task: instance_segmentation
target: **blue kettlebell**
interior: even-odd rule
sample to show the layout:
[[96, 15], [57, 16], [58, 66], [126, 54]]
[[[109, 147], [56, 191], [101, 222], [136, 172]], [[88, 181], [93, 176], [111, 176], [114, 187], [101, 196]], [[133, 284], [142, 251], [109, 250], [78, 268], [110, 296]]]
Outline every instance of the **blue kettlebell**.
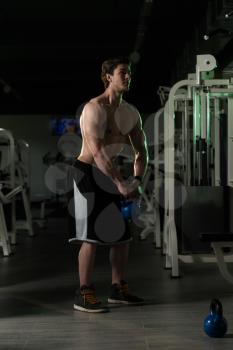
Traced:
[[133, 203], [132, 201], [128, 201], [126, 200], [121, 202], [121, 212], [125, 220], [130, 221], [132, 217], [132, 211]]
[[211, 337], [222, 337], [226, 334], [227, 330], [227, 322], [225, 318], [223, 316], [223, 308], [221, 303], [218, 299], [214, 299], [211, 301], [210, 308], [210, 312], [204, 321], [204, 330], [207, 335]]

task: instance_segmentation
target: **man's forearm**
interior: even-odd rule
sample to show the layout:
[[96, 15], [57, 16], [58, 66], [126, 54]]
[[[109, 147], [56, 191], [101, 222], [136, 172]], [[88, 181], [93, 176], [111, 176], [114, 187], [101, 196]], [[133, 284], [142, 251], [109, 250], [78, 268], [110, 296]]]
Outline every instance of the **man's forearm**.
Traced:
[[105, 152], [99, 151], [94, 157], [95, 162], [97, 166], [106, 176], [110, 177], [113, 182], [117, 185], [121, 182], [123, 181], [122, 175], [120, 173], [117, 169], [112, 161], [107, 155]]
[[136, 156], [134, 163], [134, 176], [140, 177], [142, 180], [146, 172], [148, 164], [148, 156], [146, 151], [143, 155], [140, 155]]
[[[130, 182], [125, 181], [120, 173], [117, 169], [114, 164], [105, 152], [98, 152], [94, 157], [95, 162], [98, 168], [115, 183], [116, 187], [123, 197], [128, 198], [135, 198], [136, 195], [138, 195], [138, 189], [140, 185], [140, 181], [136, 179]], [[138, 158], [135, 162], [135, 166], [134, 175], [140, 176], [143, 178], [144, 174], [146, 171], [147, 163], [146, 158], [141, 158], [143, 159]]]

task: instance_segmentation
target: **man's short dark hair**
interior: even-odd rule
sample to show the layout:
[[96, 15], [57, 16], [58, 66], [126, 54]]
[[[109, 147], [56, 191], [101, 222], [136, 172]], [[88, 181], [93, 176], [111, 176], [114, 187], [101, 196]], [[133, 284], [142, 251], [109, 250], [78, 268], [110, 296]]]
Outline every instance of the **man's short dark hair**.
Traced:
[[108, 80], [106, 78], [106, 74], [110, 74], [112, 75], [115, 68], [120, 64], [124, 64], [131, 65], [131, 63], [130, 59], [126, 56], [118, 56], [120, 57], [111, 58], [106, 60], [102, 63], [101, 76], [101, 80], [103, 81], [105, 88], [107, 88], [109, 84]]

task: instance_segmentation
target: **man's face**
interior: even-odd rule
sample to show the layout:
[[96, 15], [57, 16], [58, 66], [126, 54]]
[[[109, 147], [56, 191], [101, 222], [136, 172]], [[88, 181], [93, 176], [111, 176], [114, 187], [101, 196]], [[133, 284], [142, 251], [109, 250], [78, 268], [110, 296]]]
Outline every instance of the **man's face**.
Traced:
[[129, 65], [127, 64], [120, 64], [114, 69], [113, 73], [112, 77], [111, 75], [112, 80], [111, 82], [113, 87], [115, 88], [119, 91], [123, 92], [128, 91], [130, 87], [131, 77], [131, 70]]

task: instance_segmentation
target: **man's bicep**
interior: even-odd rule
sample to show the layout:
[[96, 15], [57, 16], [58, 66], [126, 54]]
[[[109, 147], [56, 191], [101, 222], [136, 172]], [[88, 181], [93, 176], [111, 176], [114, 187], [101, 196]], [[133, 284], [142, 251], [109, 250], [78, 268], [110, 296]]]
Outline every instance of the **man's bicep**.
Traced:
[[86, 139], [86, 141], [93, 156], [94, 157], [96, 157], [99, 153], [104, 147], [104, 143], [103, 139], [98, 139], [100, 138], [92, 137], [94, 136], [87, 133], [85, 137]]
[[147, 149], [146, 137], [141, 125], [141, 123], [137, 123], [137, 124], [130, 133], [129, 136], [130, 141], [135, 152], [136, 153], [144, 153]]

